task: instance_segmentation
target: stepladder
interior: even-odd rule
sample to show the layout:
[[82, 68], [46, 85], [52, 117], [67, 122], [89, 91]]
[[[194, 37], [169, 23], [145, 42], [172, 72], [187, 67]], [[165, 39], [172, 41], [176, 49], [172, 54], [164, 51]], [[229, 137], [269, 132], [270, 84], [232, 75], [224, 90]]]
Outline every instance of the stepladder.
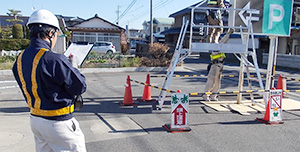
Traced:
[[[248, 86], [252, 91], [253, 87], [251, 82], [254, 78], [250, 78], [250, 73], [249, 68], [253, 67], [255, 70], [257, 78], [256, 80], [259, 84], [259, 87], [262, 91], [264, 88], [261, 77], [260, 71], [258, 66], [256, 52], [255, 48], [253, 31], [251, 21], [247, 26], [243, 27], [241, 26], [237, 27], [223, 26], [222, 27], [218, 26], [199, 24], [195, 24], [193, 20], [194, 16], [195, 9], [198, 9], [201, 3], [200, 4], [191, 9], [191, 20], [186, 22], [182, 25], [181, 30], [179, 35], [174, 53], [170, 64], [168, 69], [166, 75], [159, 97], [158, 96], [159, 109], [161, 109], [164, 103], [167, 91], [164, 91], [169, 89], [176, 65], [181, 62], [186, 58], [193, 52], [205, 52], [209, 53], [214, 52], [231, 53], [235, 54], [240, 61], [240, 66], [241, 66], [239, 78], [239, 84], [238, 88], [241, 92], [243, 88], [244, 74], [245, 72], [247, 74]], [[201, 42], [193, 40], [193, 36], [195, 33], [195, 28], [221, 28], [228, 29], [225, 34], [218, 43], [209, 43]], [[238, 32], [234, 32], [239, 34], [242, 40], [240, 44], [227, 43], [230, 36], [236, 28]], [[189, 25], [189, 47], [185, 50], [182, 45], [186, 35], [188, 28]], [[253, 42], [249, 45], [253, 45], [251, 50], [248, 49], [250, 39]], [[241, 99], [241, 94], [238, 94], [237, 104]], [[248, 61], [248, 56], [252, 56], [252, 62]], [[253, 103], [255, 103], [252, 92], [251, 95], [251, 99]], [[266, 98], [263, 91], [264, 102], [267, 103]], [[209, 9], [207, 8], [199, 8], [202, 9]]]

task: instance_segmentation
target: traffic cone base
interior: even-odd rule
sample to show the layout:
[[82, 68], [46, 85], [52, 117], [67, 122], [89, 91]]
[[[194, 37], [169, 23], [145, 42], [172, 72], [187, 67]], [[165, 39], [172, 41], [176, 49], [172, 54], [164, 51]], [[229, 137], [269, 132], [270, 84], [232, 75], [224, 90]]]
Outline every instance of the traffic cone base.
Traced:
[[263, 119], [259, 118], [256, 118], [257, 121], [270, 125], [278, 124], [282, 124], [285, 123], [281, 121], [277, 121], [273, 122], [267, 121]]
[[125, 103], [120, 103], [121, 106], [137, 106], [137, 104], [133, 103], [129, 103], [125, 104], [127, 103], [123, 104]]
[[137, 98], [137, 101], [144, 102], [156, 102], [158, 100], [156, 99], [146, 99], [146, 100], [142, 98]]
[[192, 131], [191, 130], [191, 128], [190, 127], [182, 128], [171, 128], [171, 125], [170, 124], [166, 124], [162, 126], [166, 129], [167, 129], [168, 132], [173, 133], [188, 132]]

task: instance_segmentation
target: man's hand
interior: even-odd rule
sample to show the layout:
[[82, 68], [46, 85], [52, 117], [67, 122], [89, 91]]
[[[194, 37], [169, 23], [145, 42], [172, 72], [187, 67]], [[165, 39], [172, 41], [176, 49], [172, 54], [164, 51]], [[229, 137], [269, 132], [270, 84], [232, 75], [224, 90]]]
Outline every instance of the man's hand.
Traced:
[[68, 57], [70, 62], [74, 68], [78, 68], [78, 61], [77, 57], [71, 54], [70, 53], [69, 57]]

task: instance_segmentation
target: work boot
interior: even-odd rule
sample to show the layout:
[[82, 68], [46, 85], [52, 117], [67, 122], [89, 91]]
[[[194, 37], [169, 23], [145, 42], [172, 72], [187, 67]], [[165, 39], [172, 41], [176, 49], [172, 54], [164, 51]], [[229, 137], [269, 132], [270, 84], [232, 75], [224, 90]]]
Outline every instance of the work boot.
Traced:
[[230, 34], [231, 34], [235, 31], [234, 30], [233, 28], [229, 28], [227, 33]]
[[209, 96], [205, 95], [203, 95], [203, 99], [204, 101], [208, 101], [209, 103], [210, 99]]
[[210, 99], [210, 101], [218, 101], [218, 96], [212, 96]]

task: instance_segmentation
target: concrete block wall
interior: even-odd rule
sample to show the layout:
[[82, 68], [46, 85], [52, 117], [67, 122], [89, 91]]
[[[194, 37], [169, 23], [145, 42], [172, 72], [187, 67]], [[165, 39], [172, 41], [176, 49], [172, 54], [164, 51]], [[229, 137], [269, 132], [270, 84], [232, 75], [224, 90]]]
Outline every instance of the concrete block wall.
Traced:
[[[283, 68], [296, 69], [300, 69], [300, 55], [293, 55], [281, 54], [277, 54], [277, 59], [276, 66]], [[268, 63], [269, 54], [267, 53], [263, 53], [263, 64], [267, 65]]]

